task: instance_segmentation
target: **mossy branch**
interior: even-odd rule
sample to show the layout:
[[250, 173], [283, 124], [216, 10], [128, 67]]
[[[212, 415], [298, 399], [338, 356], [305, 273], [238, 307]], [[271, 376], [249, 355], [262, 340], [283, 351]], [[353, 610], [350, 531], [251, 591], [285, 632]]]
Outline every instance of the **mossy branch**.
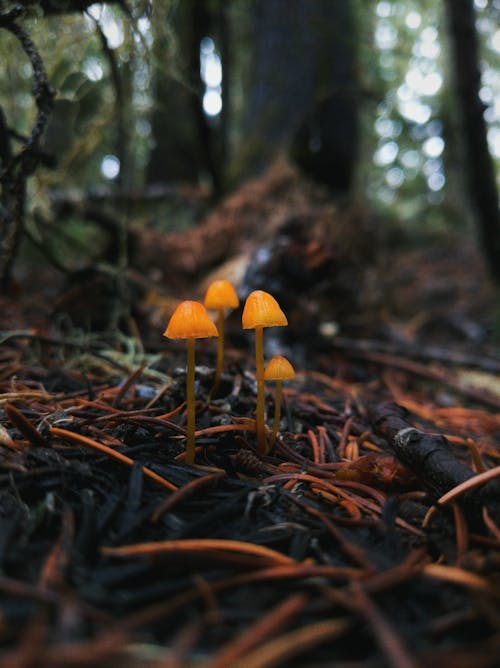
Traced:
[[31, 63], [34, 79], [33, 94], [37, 110], [35, 121], [30, 134], [23, 143], [20, 151], [5, 161], [8, 152], [3, 151], [0, 181], [2, 195], [0, 211], [0, 226], [2, 241], [0, 248], [0, 286], [7, 287], [10, 282], [12, 269], [18, 250], [24, 226], [26, 180], [34, 171], [40, 161], [39, 142], [46, 128], [53, 106], [55, 93], [48, 79], [43, 61], [35, 45], [26, 32], [15, 20], [24, 14], [21, 8], [17, 8], [0, 15], [0, 27], [8, 31], [15, 36]]

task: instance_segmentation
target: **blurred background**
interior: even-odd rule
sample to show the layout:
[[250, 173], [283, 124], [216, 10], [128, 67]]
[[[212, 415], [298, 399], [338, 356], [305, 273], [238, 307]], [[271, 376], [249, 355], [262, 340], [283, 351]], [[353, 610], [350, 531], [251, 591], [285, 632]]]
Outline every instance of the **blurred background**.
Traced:
[[[500, 226], [497, 197], [500, 161], [500, 2], [496, 0], [128, 0], [92, 4], [81, 0], [33, 0], [1, 3], [0, 80], [0, 157], [2, 169], [0, 277], [4, 290], [29, 285], [41, 290], [58, 277], [54, 306], [79, 321], [72, 304], [77, 301], [89, 326], [107, 326], [110, 312], [117, 322], [139, 302], [164, 319], [172, 299], [199, 291], [214, 274], [232, 278], [243, 292], [266, 285], [287, 303], [301, 296], [307, 317], [325, 323], [349, 320], [352, 327], [359, 316], [385, 322], [422, 315], [421, 320], [455, 305], [455, 328], [474, 337], [469, 311], [481, 303], [488, 312], [479, 337], [496, 330], [496, 287], [500, 281]], [[428, 299], [417, 306], [414, 300], [430, 284]], [[109, 310], [106, 299], [120, 305]]]

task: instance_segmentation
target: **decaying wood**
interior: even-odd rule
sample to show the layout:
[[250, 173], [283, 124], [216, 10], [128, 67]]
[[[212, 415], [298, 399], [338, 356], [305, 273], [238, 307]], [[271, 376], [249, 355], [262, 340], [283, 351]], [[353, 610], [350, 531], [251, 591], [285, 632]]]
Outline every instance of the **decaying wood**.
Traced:
[[[223, 278], [232, 281], [243, 297], [255, 289], [265, 288], [273, 293], [287, 313], [290, 323], [312, 334], [319, 317], [334, 319], [358, 312], [361, 304], [366, 305], [374, 290], [365, 290], [365, 279], [376, 261], [374, 225], [369, 215], [361, 208], [342, 209], [325, 189], [307, 180], [287, 162], [280, 160], [259, 177], [248, 182], [213, 208], [197, 225], [181, 232], [167, 233], [132, 226], [128, 235], [129, 266], [127, 272], [128, 294], [132, 307], [139, 301], [138, 297], [145, 291], [156, 301], [155, 292], [159, 295], [158, 304], [164, 320], [172, 313], [165, 299], [200, 298], [212, 280]], [[118, 273], [104, 268], [115, 263], [119, 223], [111, 206], [115, 200], [107, 198], [81, 198], [81, 194], [68, 197], [54, 192], [52, 199], [54, 217], [76, 215], [90, 219], [103, 229], [110, 240], [102, 257], [108, 265], [86, 267], [69, 276], [64, 294], [57, 300], [56, 311], [67, 313], [75, 323], [90, 321], [94, 328], [106, 328], [106, 320], [119, 296], [115, 287]], [[192, 195], [192, 202], [200, 203], [200, 193], [186, 194], [186, 202]]]
[[154, 269], [162, 272], [165, 283], [174, 285], [181, 278], [202, 277], [216, 266], [236, 257], [244, 257], [247, 264], [258, 248], [277, 239], [280, 235], [292, 237], [299, 244], [317, 243], [327, 253], [335, 248], [335, 257], [353, 261], [366, 254], [370, 244], [362, 215], [341, 213], [325, 190], [307, 181], [288, 163], [280, 161], [267, 170], [263, 175], [248, 182], [224, 200], [196, 227], [185, 232], [165, 235], [151, 230], [135, 231], [131, 251], [131, 265], [146, 271]]
[[[406, 410], [395, 404], [386, 404], [377, 407], [373, 412], [374, 425], [378, 431], [388, 438], [390, 446], [395, 455], [419, 477], [432, 496], [436, 500], [457, 486], [472, 478], [476, 475], [473, 470], [459, 461], [453, 453], [451, 445], [444, 436], [431, 435], [415, 428], [406, 419]], [[485, 505], [488, 507], [489, 513], [497, 524], [500, 520], [500, 481], [492, 480], [480, 487], [472, 490], [460, 497], [460, 501], [468, 511], [476, 513]]]

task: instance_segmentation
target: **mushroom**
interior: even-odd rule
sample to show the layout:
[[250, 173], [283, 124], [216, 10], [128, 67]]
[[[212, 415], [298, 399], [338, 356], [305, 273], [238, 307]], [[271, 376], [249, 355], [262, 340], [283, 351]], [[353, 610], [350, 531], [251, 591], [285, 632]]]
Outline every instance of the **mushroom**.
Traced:
[[274, 445], [279, 427], [281, 408], [281, 401], [282, 381], [288, 379], [293, 379], [295, 376], [295, 371], [291, 363], [284, 356], [274, 356], [269, 362], [265, 369], [264, 378], [269, 381], [276, 381], [275, 404], [273, 427], [270, 440], [270, 450]]
[[217, 345], [217, 362], [214, 383], [212, 390], [212, 395], [217, 391], [220, 381], [223, 367], [224, 357], [224, 320], [226, 308], [237, 308], [239, 305], [239, 300], [236, 292], [232, 284], [226, 280], [216, 280], [209, 285], [204, 300], [204, 304], [207, 309], [213, 310], [217, 310], [217, 327], [219, 335]]
[[186, 388], [187, 424], [186, 459], [186, 463], [193, 463], [195, 452], [195, 399], [194, 392], [195, 370], [195, 338], [217, 337], [218, 333], [215, 325], [209, 317], [205, 308], [201, 303], [187, 300], [178, 305], [171, 317], [163, 336], [172, 339], [187, 339], [187, 365]]
[[263, 342], [263, 328], [267, 327], [288, 325], [287, 319], [274, 297], [266, 292], [258, 290], [252, 292], [248, 297], [245, 304], [242, 317], [242, 323], [243, 329], [255, 329], [256, 376], [257, 380], [256, 430], [257, 434], [257, 448], [259, 452], [266, 453], [267, 449], [266, 444], [264, 408], [264, 365]]

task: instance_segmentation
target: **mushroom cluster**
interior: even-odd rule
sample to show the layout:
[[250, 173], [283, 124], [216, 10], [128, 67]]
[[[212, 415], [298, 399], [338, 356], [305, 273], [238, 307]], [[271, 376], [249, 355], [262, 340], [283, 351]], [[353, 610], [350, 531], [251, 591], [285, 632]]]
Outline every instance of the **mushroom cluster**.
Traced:
[[[186, 408], [187, 420], [186, 463], [193, 463], [195, 456], [195, 394], [194, 390], [195, 370], [195, 338], [218, 337], [217, 354], [217, 363], [212, 393], [216, 392], [220, 382], [224, 361], [224, 326], [225, 310], [238, 307], [239, 301], [233, 286], [227, 281], [216, 281], [209, 286], [204, 299], [204, 305], [195, 301], [184, 301], [175, 310], [164, 333], [167, 338], [187, 340]], [[265, 370], [264, 363], [263, 331], [264, 327], [286, 326], [288, 321], [275, 298], [267, 292], [256, 290], [249, 295], [245, 303], [242, 316], [242, 329], [255, 329], [256, 379], [257, 383], [256, 420], [257, 450], [264, 455], [269, 451], [266, 437], [265, 414], [265, 380], [276, 380], [275, 409], [274, 420], [269, 447], [274, 446], [279, 426], [281, 403], [281, 384], [284, 379], [293, 378], [295, 373], [291, 364], [282, 356], [273, 358]], [[209, 317], [207, 309], [217, 311], [217, 328]]]
[[267, 453], [267, 447], [265, 429], [265, 394], [263, 331], [264, 327], [283, 326], [289, 325], [287, 319], [274, 297], [266, 292], [259, 290], [252, 292], [248, 297], [245, 304], [242, 317], [242, 323], [243, 329], [255, 329], [255, 345], [257, 392], [256, 420], [257, 448], [260, 453]]

